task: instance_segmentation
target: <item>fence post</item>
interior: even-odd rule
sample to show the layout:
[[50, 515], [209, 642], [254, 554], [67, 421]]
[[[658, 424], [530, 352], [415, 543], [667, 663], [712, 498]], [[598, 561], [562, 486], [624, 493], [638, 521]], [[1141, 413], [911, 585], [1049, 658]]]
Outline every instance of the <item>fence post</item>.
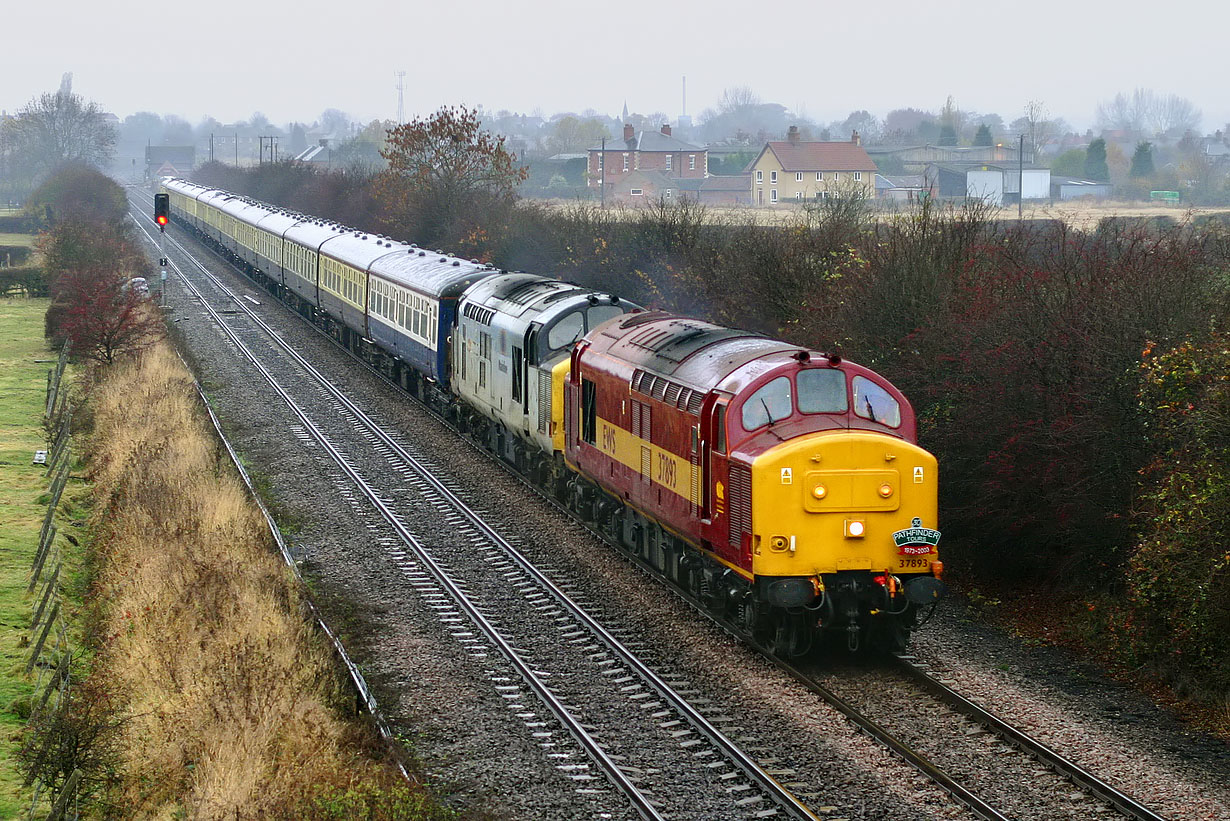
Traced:
[[27, 588], [27, 593], [33, 592], [39, 580], [47, 557], [50, 553], [50, 547], [54, 542], [58, 528], [53, 523], [47, 532], [47, 536], [44, 542], [40, 543], [38, 552], [36, 555], [35, 565], [32, 570], [32, 576]]
[[54, 571], [47, 583], [45, 590], [33, 618], [30, 630], [36, 629], [41, 620], [47, 604], [55, 590], [55, 586], [57, 582], [61, 567], [61, 563], [57, 563]]
[[69, 800], [76, 792], [77, 785], [81, 776], [81, 771], [75, 768], [65, 783], [64, 787], [49, 815], [46, 821], [59, 821], [63, 816]]
[[42, 648], [59, 612], [59, 602], [56, 602], [48, 619], [32, 652], [25, 669], [27, 675], [32, 671], [41, 654]]

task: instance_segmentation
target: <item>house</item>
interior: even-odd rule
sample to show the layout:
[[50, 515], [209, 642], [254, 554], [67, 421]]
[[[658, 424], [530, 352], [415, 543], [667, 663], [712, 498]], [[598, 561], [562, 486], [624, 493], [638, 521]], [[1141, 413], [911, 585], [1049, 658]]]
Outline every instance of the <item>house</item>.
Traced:
[[1112, 183], [1101, 181], [1093, 181], [1085, 179], [1059, 176], [1051, 176], [1051, 199], [1060, 200], [1067, 200], [1088, 197], [1099, 199], [1108, 198], [1112, 192]]
[[899, 202], [912, 202], [922, 200], [934, 194], [926, 183], [925, 175], [907, 175], [893, 176], [876, 174], [876, 195], [877, 199]]
[[704, 205], [739, 205], [748, 203], [748, 175], [699, 177], [685, 178], [674, 177], [660, 171], [642, 171], [620, 175], [616, 182], [608, 183], [606, 198], [608, 203], [617, 202], [635, 206], [659, 202], [676, 203], [686, 199]]
[[195, 168], [195, 146], [154, 146], [145, 147], [145, 179], [153, 179], [160, 175], [166, 167], [170, 167], [177, 174], [186, 174]]
[[670, 125], [663, 125], [660, 131], [643, 130], [636, 133], [631, 124], [625, 124], [622, 140], [608, 140], [605, 146], [595, 146], [588, 149], [587, 184], [592, 190], [606, 186], [605, 195], [632, 190], [627, 180], [628, 175], [638, 172], [657, 172], [669, 177], [681, 179], [702, 179], [708, 175], [708, 155], [705, 149], [672, 137]]
[[964, 197], [980, 199], [991, 205], [998, 206], [1016, 202], [1020, 199], [1031, 200], [1047, 199], [1051, 196], [1050, 169], [1030, 165], [973, 163], [933, 163], [928, 166], [925, 175], [926, 185], [934, 189], [938, 196], [947, 198]]
[[876, 166], [862, 146], [858, 132], [854, 133], [848, 142], [802, 141], [797, 126], [790, 126], [786, 141], [768, 142], [748, 168], [751, 174], [750, 193], [752, 204], [759, 206], [851, 195], [857, 193], [869, 199], [874, 197]]

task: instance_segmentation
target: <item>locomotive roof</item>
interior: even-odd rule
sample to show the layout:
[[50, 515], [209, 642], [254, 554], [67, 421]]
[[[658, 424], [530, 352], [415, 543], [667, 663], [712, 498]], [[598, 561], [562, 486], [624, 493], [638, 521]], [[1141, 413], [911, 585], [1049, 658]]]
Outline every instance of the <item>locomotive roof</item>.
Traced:
[[633, 366], [674, 380], [689, 387], [707, 391], [716, 387], [735, 390], [758, 373], [782, 363], [798, 348], [749, 331], [727, 328], [699, 320], [660, 312], [630, 315], [619, 321], [607, 323], [598, 336], [608, 338], [607, 350], [613, 356]]
[[398, 250], [383, 256], [373, 263], [371, 270], [372, 274], [437, 298], [456, 296], [473, 283], [496, 274], [495, 270], [479, 263], [411, 246], [403, 246], [404, 251]]
[[509, 315], [521, 317], [530, 312], [540, 313], [553, 307], [572, 307], [579, 301], [596, 294], [591, 290], [574, 284], [527, 273], [504, 273], [492, 276], [476, 286], [467, 293], [466, 299]]

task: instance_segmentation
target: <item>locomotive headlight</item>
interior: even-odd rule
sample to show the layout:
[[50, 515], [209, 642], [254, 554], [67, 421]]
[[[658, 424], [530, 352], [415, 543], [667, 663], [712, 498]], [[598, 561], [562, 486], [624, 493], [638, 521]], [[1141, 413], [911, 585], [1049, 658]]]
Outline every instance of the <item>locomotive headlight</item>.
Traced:
[[845, 536], [848, 538], [863, 538], [865, 534], [865, 522], [861, 520], [845, 520]]
[[817, 485], [812, 492], [813, 496], [817, 499], [820, 500], [824, 499], [827, 495], [827, 488], [823, 485]]
[[882, 498], [886, 499], [892, 496], [894, 491], [891, 485], [887, 483], [883, 483], [878, 489], [878, 493]]

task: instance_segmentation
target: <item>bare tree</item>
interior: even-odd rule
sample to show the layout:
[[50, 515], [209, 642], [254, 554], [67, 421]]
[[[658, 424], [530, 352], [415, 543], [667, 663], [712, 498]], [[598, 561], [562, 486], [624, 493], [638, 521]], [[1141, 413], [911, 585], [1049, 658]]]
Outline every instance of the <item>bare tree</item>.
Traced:
[[117, 133], [98, 104], [86, 101], [78, 95], [60, 91], [55, 93], [46, 93], [33, 100], [12, 119], [5, 121], [6, 141], [12, 145], [15, 163], [25, 168], [31, 180], [39, 180], [60, 166], [71, 163], [88, 165], [100, 168], [108, 166], [114, 154]]
[[1100, 103], [1097, 110], [1097, 124], [1101, 130], [1121, 130], [1142, 134], [1178, 136], [1186, 131], [1198, 129], [1203, 115], [1191, 101], [1176, 94], [1159, 94], [1150, 89], [1137, 88], [1129, 94], [1120, 92], [1111, 100]]
[[747, 86], [738, 86], [724, 89], [722, 96], [718, 103], [717, 110], [719, 114], [726, 114], [735, 113], [758, 106], [763, 102], [762, 98], [751, 88]]
[[1155, 134], [1173, 136], [1180, 135], [1188, 131], [1198, 131], [1202, 118], [1202, 113], [1191, 101], [1176, 94], [1157, 95], [1150, 111], [1150, 125]]
[[1035, 163], [1040, 152], [1060, 137], [1068, 129], [1068, 124], [1060, 118], [1050, 118], [1048, 109], [1042, 101], [1032, 100], [1026, 103], [1022, 117], [1010, 123], [1010, 130], [1014, 130], [1025, 135], [1027, 146]]

